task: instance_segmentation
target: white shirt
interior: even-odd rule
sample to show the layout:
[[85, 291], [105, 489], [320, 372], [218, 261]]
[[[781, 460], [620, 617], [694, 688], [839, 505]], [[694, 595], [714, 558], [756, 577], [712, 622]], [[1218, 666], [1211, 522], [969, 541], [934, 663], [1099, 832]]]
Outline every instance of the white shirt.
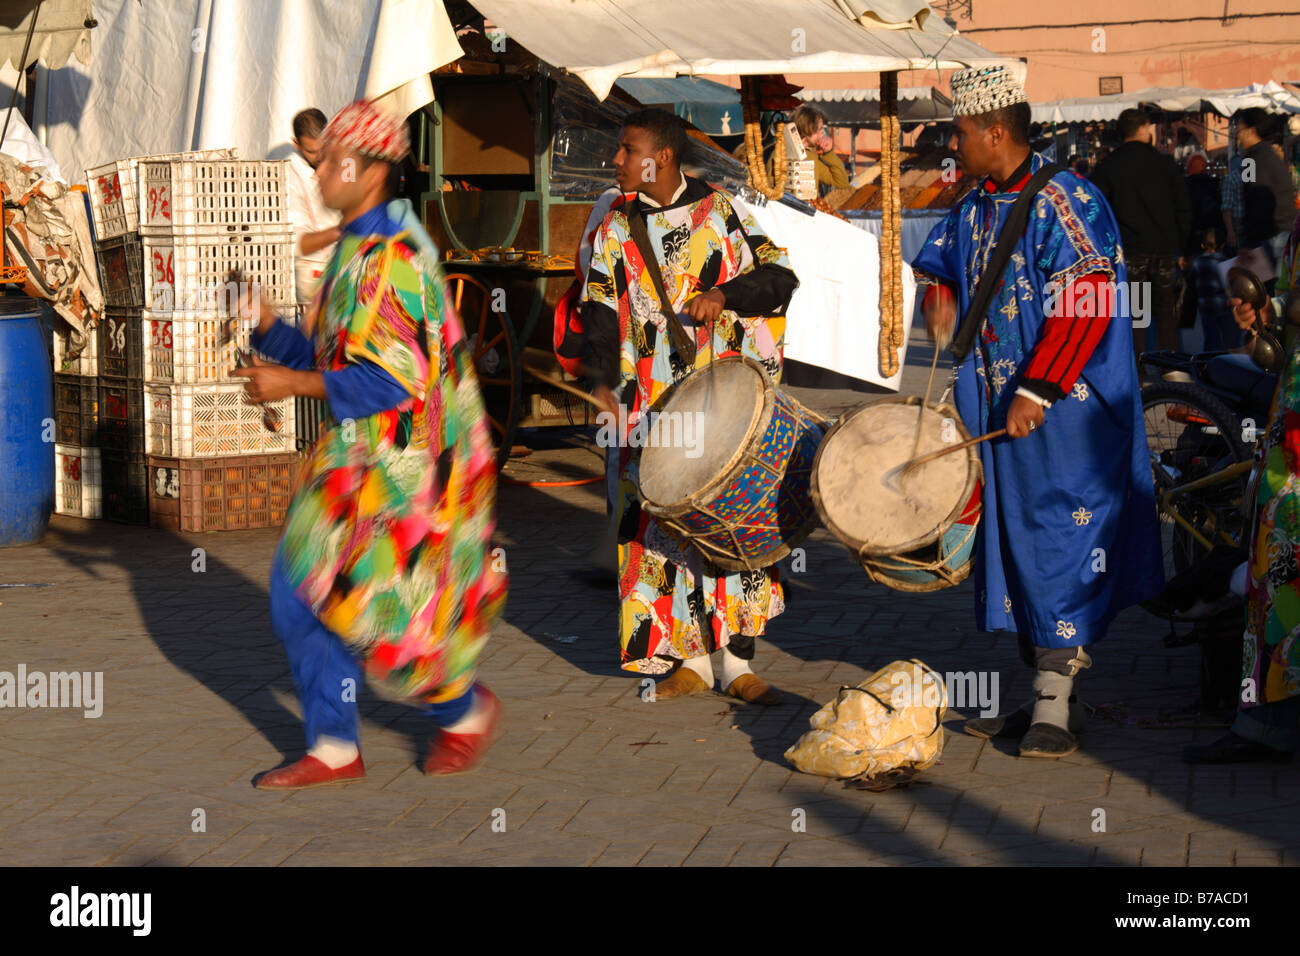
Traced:
[[341, 213], [325, 206], [312, 168], [295, 148], [289, 160], [287, 184], [290, 223], [293, 228], [295, 264], [296, 296], [299, 302], [309, 302], [313, 296], [322, 271], [332, 255], [333, 247], [329, 245], [310, 254], [301, 253], [300, 244], [303, 236], [335, 227], [341, 220]]
[[[686, 178], [684, 173], [680, 173], [681, 177], [680, 184], [674, 193], [668, 205], [676, 203], [686, 189], [687, 183]], [[657, 202], [643, 192], [637, 192], [641, 201], [648, 206], [655, 208], [660, 208], [661, 204]]]

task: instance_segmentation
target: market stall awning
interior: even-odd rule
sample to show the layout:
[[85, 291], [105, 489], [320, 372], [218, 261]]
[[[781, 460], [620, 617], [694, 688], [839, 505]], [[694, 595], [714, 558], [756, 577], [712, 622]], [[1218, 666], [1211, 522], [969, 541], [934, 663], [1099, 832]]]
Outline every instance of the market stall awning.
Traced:
[[619, 80], [616, 85], [643, 105], [661, 107], [674, 113], [709, 135], [730, 135], [742, 133], [743, 128], [740, 91], [720, 83], [696, 77], [678, 77], [674, 78], [627, 78]]
[[1264, 108], [1270, 112], [1300, 114], [1300, 97], [1273, 81], [1263, 84], [1255, 83], [1245, 87], [1211, 90], [1193, 87], [1153, 87], [1131, 92], [1088, 98], [1065, 99], [1052, 102], [1032, 104], [1032, 118], [1034, 122], [1078, 123], [1115, 120], [1123, 110], [1145, 104], [1157, 107], [1167, 112], [1213, 112], [1226, 117], [1240, 110], [1252, 107]]
[[[834, 126], [879, 126], [880, 89], [870, 89], [841, 89], [803, 90], [795, 95], [803, 101], [814, 104], [826, 115], [828, 124]], [[951, 121], [951, 100], [935, 87], [900, 87], [897, 94], [899, 119], [904, 124]]]
[[472, 0], [476, 9], [541, 60], [574, 73], [602, 100], [620, 77], [669, 77], [688, 74], [741, 75], [799, 73], [873, 72], [918, 69], [942, 69], [1001, 64], [1023, 76], [1023, 63], [999, 57], [949, 26], [918, 0], [656, 0]]
[[32, 12], [37, 7], [36, 0], [15, 0], [0, 4], [0, 68], [19, 70], [37, 60], [50, 69], [60, 69], [72, 55], [83, 64], [89, 64], [91, 56], [91, 28], [86, 24], [93, 21], [91, 0], [46, 0], [41, 4], [25, 65], [20, 62], [31, 24]]

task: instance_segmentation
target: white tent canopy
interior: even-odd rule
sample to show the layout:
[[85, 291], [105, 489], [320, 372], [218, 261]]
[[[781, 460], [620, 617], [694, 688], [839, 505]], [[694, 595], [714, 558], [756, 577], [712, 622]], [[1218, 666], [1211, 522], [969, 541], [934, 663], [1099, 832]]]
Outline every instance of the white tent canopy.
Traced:
[[[92, 0], [44, 0], [40, 7], [27, 56], [28, 64], [39, 59], [43, 65], [53, 69], [61, 68], [73, 55], [82, 64], [90, 63], [91, 43], [91, 29], [85, 25], [92, 20]], [[36, 6], [35, 0], [8, 0], [0, 5], [0, 67], [18, 70], [26, 64], [20, 63], [32, 20], [32, 11]]]
[[[826, 116], [829, 126], [879, 126], [879, 87], [863, 89], [805, 89], [793, 95], [805, 102], [816, 104]], [[934, 86], [899, 87], [897, 91], [899, 121], [905, 125], [929, 122], [945, 122], [951, 120], [951, 100]]]
[[1270, 112], [1300, 114], [1300, 97], [1273, 81], [1264, 84], [1254, 83], [1246, 87], [1211, 90], [1192, 87], [1153, 87], [1132, 92], [1087, 98], [1066, 99], [1032, 105], [1032, 120], [1041, 123], [1077, 123], [1115, 120], [1123, 110], [1142, 104], [1150, 104], [1168, 112], [1215, 112], [1223, 116], [1230, 116], [1237, 111], [1252, 107], [1264, 108]]
[[[293, 114], [313, 105], [329, 116], [359, 96], [386, 93], [407, 105], [421, 103], [420, 91], [406, 81], [425, 77], [439, 56], [460, 56], [442, 0], [386, 0], [391, 9], [381, 18], [381, 0], [278, 0], [274, 3], [255, 3], [250, 0], [94, 0], [93, 56], [87, 65], [74, 58], [49, 71], [48, 109], [32, 123], [71, 183], [81, 181], [87, 168], [120, 158], [180, 151], [235, 146], [243, 158], [287, 158]], [[37, 35], [50, 14], [49, 0], [41, 8]], [[387, 24], [400, 28], [397, 38], [381, 29]], [[375, 65], [376, 51], [387, 51]]]
[[620, 77], [670, 77], [683, 74], [744, 75], [759, 74], [868, 72], [921, 69], [953, 69], [966, 66], [1005, 65], [1023, 77], [1022, 63], [1001, 58], [951, 28], [920, 2], [847, 0], [484, 0], [472, 0], [476, 9], [543, 61], [573, 72], [602, 100]]

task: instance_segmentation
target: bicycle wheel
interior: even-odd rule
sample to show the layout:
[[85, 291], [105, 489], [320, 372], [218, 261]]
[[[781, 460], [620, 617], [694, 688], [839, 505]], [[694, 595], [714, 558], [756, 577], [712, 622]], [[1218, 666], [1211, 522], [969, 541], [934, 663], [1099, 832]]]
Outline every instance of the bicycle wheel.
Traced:
[[[1162, 499], [1167, 490], [1210, 476], [1235, 463], [1250, 460], [1254, 447], [1243, 439], [1241, 421], [1214, 395], [1195, 384], [1158, 381], [1143, 387], [1141, 392], [1150, 458], [1160, 517], [1165, 577], [1167, 581], [1208, 553], [1214, 545], [1240, 542], [1245, 523], [1240, 511], [1240, 503], [1249, 477], [1245, 474], [1193, 492]], [[1181, 518], [1191, 529], [1176, 519]]]

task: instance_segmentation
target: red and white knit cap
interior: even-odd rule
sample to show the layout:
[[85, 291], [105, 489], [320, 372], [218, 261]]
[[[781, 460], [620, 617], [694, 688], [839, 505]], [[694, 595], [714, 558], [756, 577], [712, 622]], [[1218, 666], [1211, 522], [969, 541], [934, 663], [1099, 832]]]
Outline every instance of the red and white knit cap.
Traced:
[[335, 143], [355, 150], [359, 153], [392, 162], [402, 159], [410, 151], [409, 133], [405, 121], [379, 109], [370, 101], [358, 100], [343, 108], [330, 122], [322, 134], [323, 141]]

